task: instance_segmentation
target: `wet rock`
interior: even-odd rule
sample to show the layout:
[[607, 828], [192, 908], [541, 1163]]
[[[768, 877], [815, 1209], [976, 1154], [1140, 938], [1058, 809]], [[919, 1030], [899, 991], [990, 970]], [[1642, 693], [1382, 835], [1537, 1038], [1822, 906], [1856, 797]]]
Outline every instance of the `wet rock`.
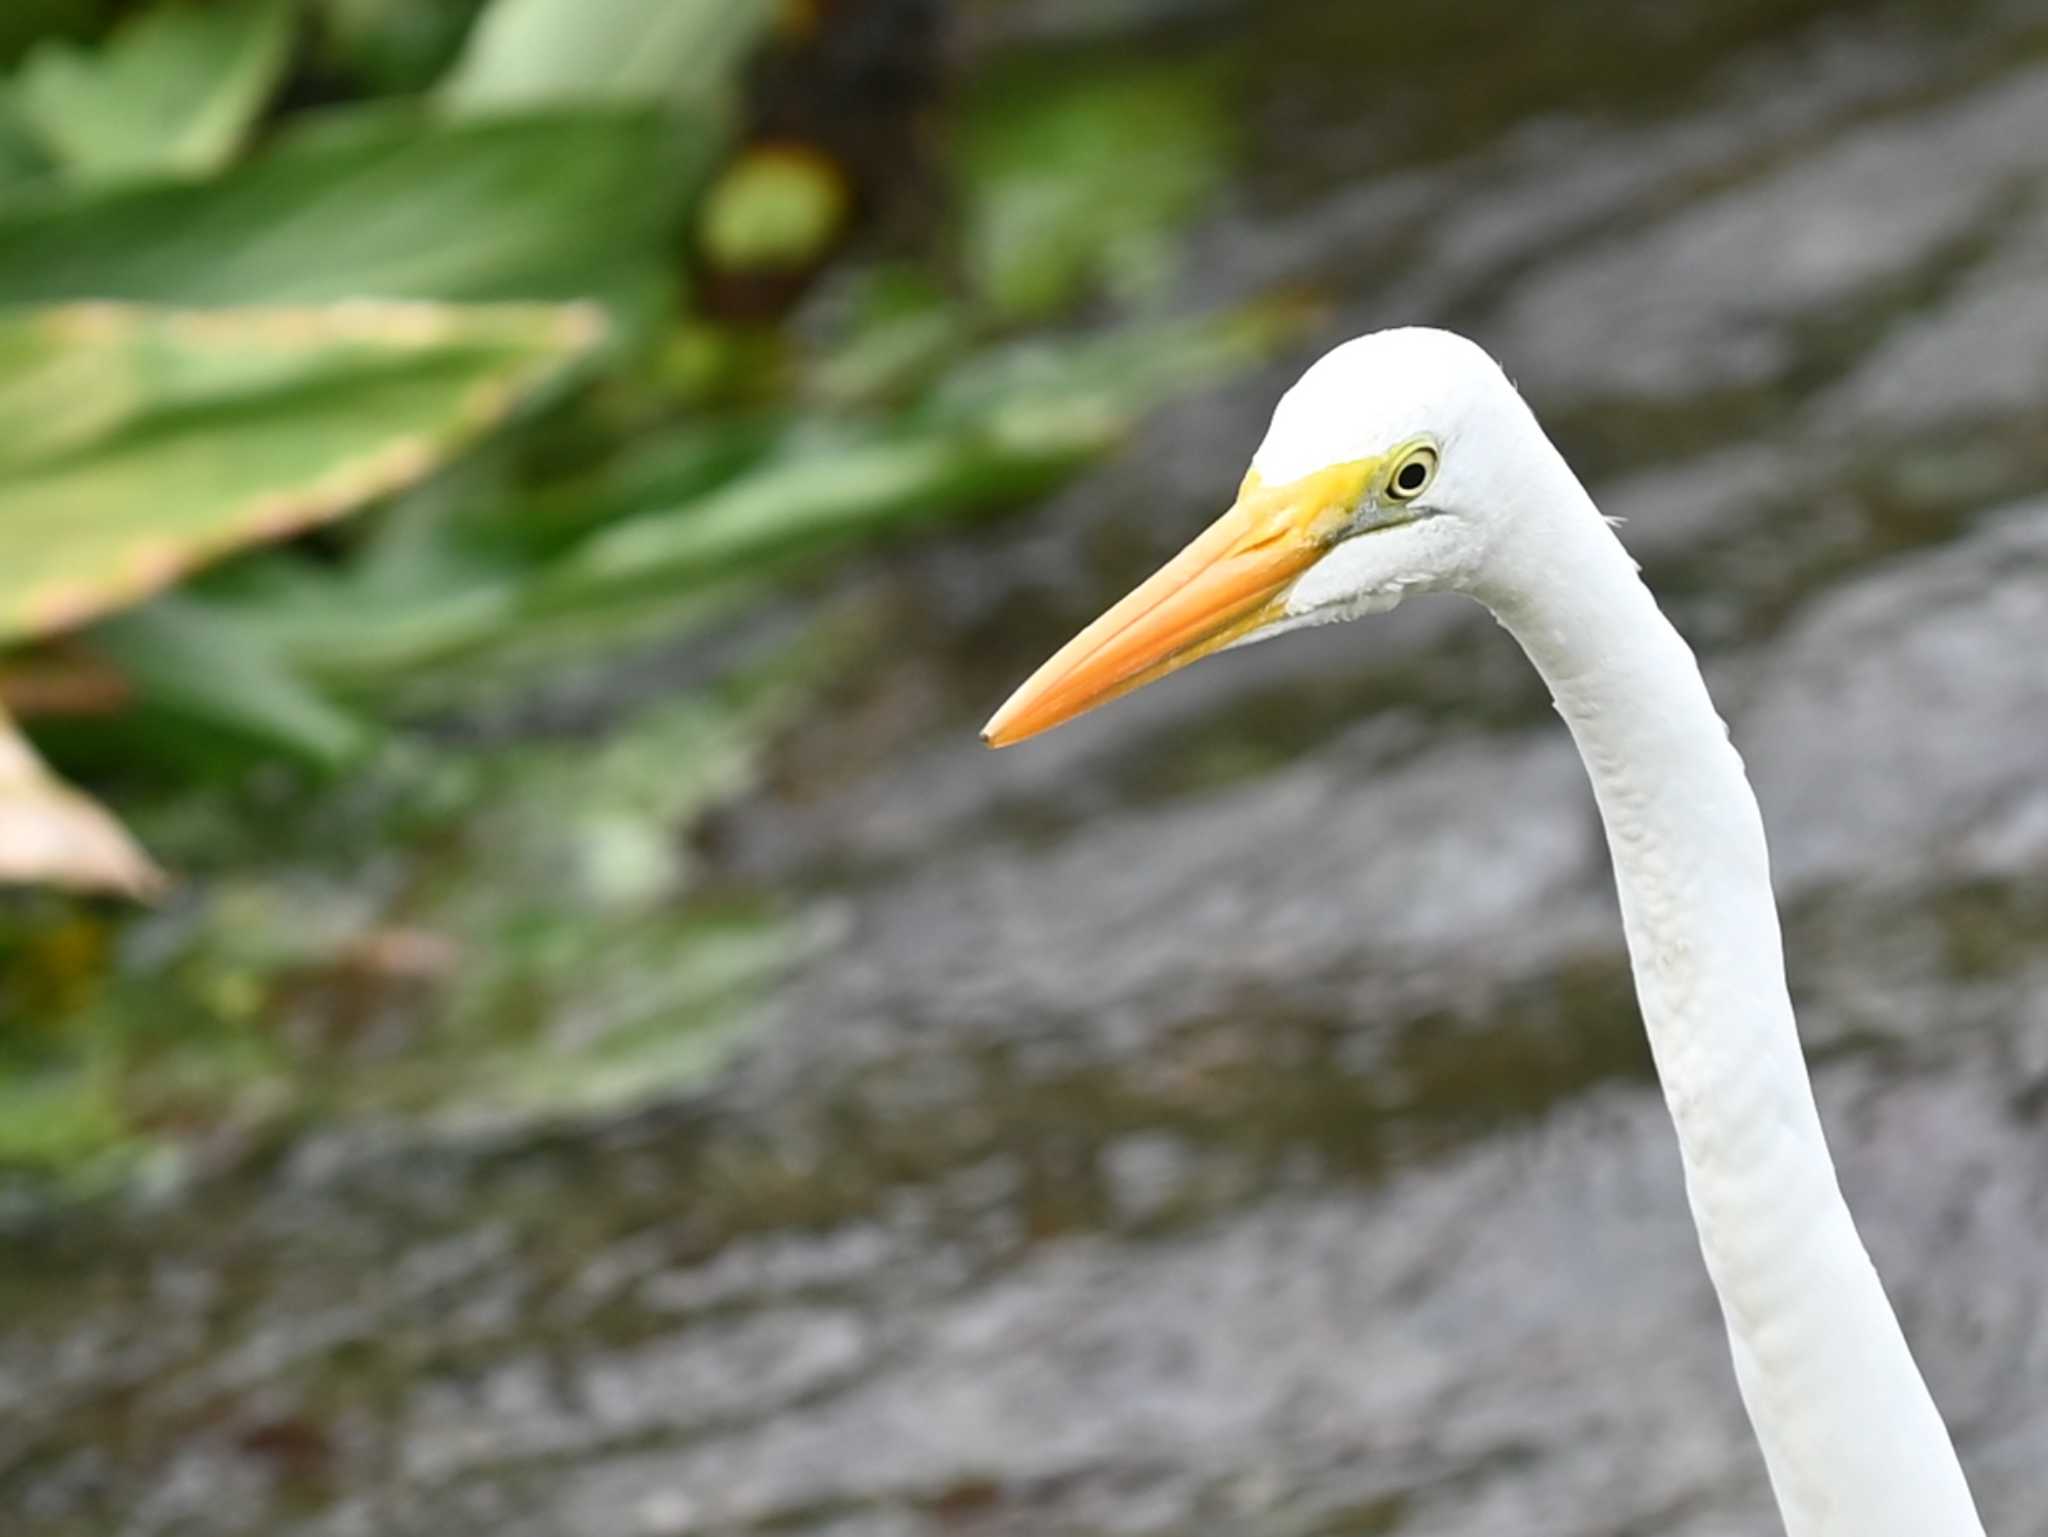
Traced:
[[[666, 1499], [685, 1533], [769, 1527], [808, 1510], [893, 1513], [913, 1532], [943, 1531], [947, 1493], [983, 1481], [993, 1530], [1024, 1530], [1048, 1507], [1102, 1530], [1170, 1532], [1206, 1518], [1311, 1533], [1346, 1507], [1382, 1501], [1414, 1529], [1448, 1534], [1551, 1529], [1546, 1512], [1597, 1509], [1619, 1526], [1654, 1520], [1687, 1533], [1760, 1530], [1770, 1518], [1690, 1231], [1662, 1109], [1635, 1096], [1597, 1098], [1522, 1135], [1398, 1178], [1384, 1192], [1277, 1202], [1171, 1241], [1069, 1243], [946, 1306], [908, 1319], [896, 1361], [851, 1392], [702, 1446], [589, 1466], [555, 1492], [552, 1522], [613, 1530]], [[2015, 1382], [2002, 1353], [2033, 1327], [1996, 1280], [2033, 1241], [2014, 1219], [2041, 1195], [2040, 1175], [1983, 1186], [1970, 1168], [2025, 1166], [2025, 1134], [1985, 1112], [1970, 1088], [1882, 1091], [1849, 1139], [1849, 1184], [1911, 1187], [1872, 1220], [1870, 1242], [1895, 1273], [1940, 1232], [1985, 1269], [1958, 1268], [1938, 1297], [1909, 1279], [1900, 1303], [1962, 1425], [1988, 1412], [2041, 1424], [2048, 1405]], [[1969, 1118], [1980, 1141], [1956, 1166], [1931, 1171], [1905, 1130], [1929, 1114]]]
[[560, 1457], [656, 1436], [679, 1436], [719, 1429], [734, 1420], [767, 1417], [853, 1378], [869, 1363], [870, 1347], [860, 1318], [840, 1309], [754, 1308], [740, 1319], [705, 1321], [677, 1335], [636, 1342], [628, 1349], [592, 1355], [570, 1371], [566, 1382], [538, 1360], [515, 1361], [498, 1368], [473, 1388], [434, 1384], [422, 1395], [403, 1436], [405, 1477], [431, 1486], [496, 1466]]
[[[1768, 175], [1686, 205], [1648, 230], [1569, 257], [1521, 288], [1503, 308], [1494, 335], [1503, 354], [1518, 361], [1525, 386], [1555, 397], [1682, 397], [1777, 382], [1801, 361], [1803, 324], [1860, 303], [1891, 303], [1998, 231], [2016, 181], [2048, 172], [2048, 72], [2034, 69], [1967, 98], [1904, 117], [1886, 117]], [[1584, 323], [1595, 312], [1606, 318], [1596, 331]], [[1586, 345], [1596, 335], [1611, 345]]]
[[1873, 437], [1907, 432], [1926, 433], [2036, 413], [2048, 383], [2048, 359], [2041, 342], [2048, 329], [2048, 218], [2027, 211], [2048, 175], [2015, 184], [2029, 188], [1996, 224], [1989, 254], [1962, 275], [1939, 300], [1905, 321], [1816, 408], [1820, 430]]
[[1760, 697], [1739, 717], [1738, 734], [1775, 835], [1775, 868], [1786, 891], [1833, 881], [1912, 885], [1923, 891], [1933, 882], [2048, 870], [2048, 781], [2041, 773], [2048, 733], [2048, 674], [2036, 661], [2048, 646], [2048, 503], [2034, 503], [1996, 516], [1983, 531], [1949, 549], [1901, 560], [1815, 602], [1772, 650]]

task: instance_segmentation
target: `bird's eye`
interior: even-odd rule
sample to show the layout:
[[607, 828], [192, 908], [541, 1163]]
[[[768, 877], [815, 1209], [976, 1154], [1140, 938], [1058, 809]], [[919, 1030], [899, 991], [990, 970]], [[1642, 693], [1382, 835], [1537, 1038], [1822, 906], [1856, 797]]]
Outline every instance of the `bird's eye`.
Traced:
[[1388, 480], [1386, 493], [1389, 500], [1399, 503], [1409, 502], [1426, 490], [1434, 478], [1438, 463], [1438, 455], [1435, 449], [1427, 446], [1418, 446], [1410, 451], [1394, 470]]

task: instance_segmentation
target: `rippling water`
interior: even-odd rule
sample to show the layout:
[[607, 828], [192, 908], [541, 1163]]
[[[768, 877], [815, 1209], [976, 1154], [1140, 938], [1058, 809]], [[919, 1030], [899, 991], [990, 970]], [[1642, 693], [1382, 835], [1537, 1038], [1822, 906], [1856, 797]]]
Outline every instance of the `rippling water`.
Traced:
[[[972, 730], [1011, 681], [1214, 513], [1297, 359], [1166, 413], [1113, 467], [1003, 529], [926, 545], [846, 578], [897, 628], [893, 660], [796, 732], [767, 791], [722, 820], [719, 878], [788, 901], [820, 938], [753, 1046], [692, 1103], [576, 1128], [412, 1137], [345, 1129], [162, 1204], [53, 1218], [20, 1240], [0, 1276], [0, 1504], [19, 1533], [1182, 1534], [1749, 1534], [1774, 1530], [1630, 996], [1598, 829], [1574, 755], [1519, 654], [1479, 611], [1446, 599], [1210, 663], [1021, 752], [983, 754]], [[2000, 1537], [2048, 1531], [2048, 500], [2048, 34], [2029, 5], [1516, 7], [1470, 0], [1419, 13], [1247, 2], [1007, 8], [977, 23], [974, 47], [1144, 51], [1243, 40], [1249, 162], [1196, 244], [1183, 299], [1204, 306], [1287, 289], [1327, 307], [1320, 340], [1403, 320], [1458, 325], [1506, 360], [1699, 648], [1765, 801], [1805, 1032], [1846, 1187]]]

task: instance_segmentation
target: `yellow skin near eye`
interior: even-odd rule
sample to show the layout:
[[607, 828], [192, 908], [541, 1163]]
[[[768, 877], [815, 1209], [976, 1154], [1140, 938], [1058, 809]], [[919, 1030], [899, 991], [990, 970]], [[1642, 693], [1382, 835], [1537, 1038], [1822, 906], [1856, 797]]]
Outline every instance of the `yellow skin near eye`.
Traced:
[[[1405, 507], [1431, 487], [1442, 455], [1434, 440], [1420, 437], [1397, 446], [1387, 454], [1336, 464], [1280, 485], [1267, 485], [1256, 468], [1246, 473], [1235, 505], [1254, 530], [1246, 543], [1256, 545], [1287, 536], [1321, 548], [1381, 521], [1372, 515], [1378, 509]], [[1398, 485], [1405, 470], [1420, 461], [1427, 473], [1411, 490]]]

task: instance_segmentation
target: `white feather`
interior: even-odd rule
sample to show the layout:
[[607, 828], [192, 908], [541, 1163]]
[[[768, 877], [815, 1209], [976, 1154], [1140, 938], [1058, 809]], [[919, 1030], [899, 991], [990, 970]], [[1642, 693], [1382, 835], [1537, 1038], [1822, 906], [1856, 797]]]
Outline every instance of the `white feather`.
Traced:
[[1254, 464], [1269, 485], [1373, 455], [1425, 433], [1441, 446], [1441, 465], [1414, 522], [1360, 534], [1340, 544], [1294, 585], [1285, 618], [1266, 633], [1384, 609], [1419, 587], [1457, 590], [1488, 604], [1539, 668], [1582, 752], [1608, 837], [1641, 1009], [1679, 1140], [1701, 1248], [1725, 1316], [1739, 1383], [1790, 1537], [1981, 1537], [1982, 1529], [1950, 1440], [1860, 1241], [1836, 1181], [1793, 1022], [1759, 809], [1689, 648], [1661, 613], [1622, 546], [1497, 365], [1470, 341], [1438, 331], [1398, 330], [1350, 341], [1315, 364], [1281, 401]]

